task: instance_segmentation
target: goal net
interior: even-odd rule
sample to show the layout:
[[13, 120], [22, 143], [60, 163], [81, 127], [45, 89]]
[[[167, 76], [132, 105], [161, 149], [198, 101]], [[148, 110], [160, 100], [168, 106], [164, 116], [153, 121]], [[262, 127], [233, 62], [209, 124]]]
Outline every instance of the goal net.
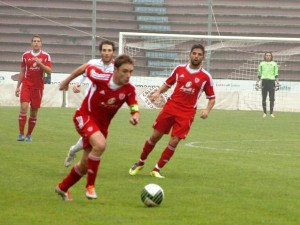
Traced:
[[[261, 110], [261, 92], [255, 90], [255, 84], [258, 73], [258, 65], [263, 59], [265, 51], [271, 51], [273, 54], [273, 58], [279, 66], [280, 89], [276, 94], [275, 110], [280, 111], [300, 111], [300, 106], [298, 102], [300, 90], [300, 75], [298, 71], [300, 70], [300, 39], [292, 38], [241, 37], [227, 36], [187, 35], [142, 33], [120, 32], [119, 37], [119, 54], [125, 53], [131, 55], [135, 61], [135, 70], [132, 80], [138, 88], [142, 102], [145, 107], [158, 108], [162, 106], [167, 98], [170, 92], [165, 94], [159, 101], [153, 104], [148, 99], [149, 94], [156, 88], [160, 86], [178, 64], [183, 64], [188, 63], [188, 56], [192, 45], [198, 43], [204, 44], [206, 51], [203, 66], [213, 76], [217, 98], [217, 102], [215, 108], [223, 109], [246, 110]], [[199, 101], [199, 106], [204, 108], [206, 101]]]

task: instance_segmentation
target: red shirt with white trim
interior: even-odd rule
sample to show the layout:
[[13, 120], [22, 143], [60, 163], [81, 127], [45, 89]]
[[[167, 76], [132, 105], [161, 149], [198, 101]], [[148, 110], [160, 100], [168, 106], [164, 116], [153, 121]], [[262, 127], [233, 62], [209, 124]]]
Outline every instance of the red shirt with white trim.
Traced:
[[22, 81], [22, 85], [26, 85], [29, 87], [36, 89], [43, 89], [44, 87], [44, 72], [42, 68], [32, 59], [36, 56], [44, 65], [50, 67], [51, 69], [52, 65], [51, 58], [49, 54], [43, 51], [38, 52], [40, 53], [35, 53], [31, 50], [24, 53], [22, 57], [21, 67], [24, 68], [25, 66], [25, 75], [23, 80]]
[[189, 68], [189, 64], [185, 64], [183, 65], [179, 65], [172, 71], [171, 75], [165, 82], [166, 85], [170, 87], [175, 84], [176, 85], [170, 97], [167, 102], [167, 104], [175, 105], [177, 110], [183, 111], [188, 111], [192, 109], [197, 109], [197, 101], [200, 97], [203, 92], [206, 94], [206, 98], [210, 99], [214, 99], [215, 95], [213, 85], [213, 81], [211, 75], [201, 67], [197, 70]]
[[113, 72], [104, 72], [98, 66], [88, 65], [85, 71], [85, 75], [91, 80], [92, 84], [90, 88], [79, 109], [79, 111], [87, 115], [91, 116], [96, 120], [108, 127], [111, 120], [117, 112], [122, 105], [126, 102], [128, 106], [134, 105], [138, 104], [137, 100], [136, 89], [131, 83], [126, 84], [122, 86], [118, 86], [112, 82]]

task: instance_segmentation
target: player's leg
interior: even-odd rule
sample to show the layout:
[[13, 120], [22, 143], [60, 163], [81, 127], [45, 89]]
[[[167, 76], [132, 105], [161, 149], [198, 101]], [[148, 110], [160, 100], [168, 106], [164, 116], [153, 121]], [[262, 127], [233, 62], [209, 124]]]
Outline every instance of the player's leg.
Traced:
[[30, 116], [28, 120], [28, 128], [25, 140], [28, 141], [32, 141], [31, 135], [36, 124], [37, 120], [38, 109], [40, 108], [42, 100], [43, 90], [35, 89], [31, 90], [30, 89], [31, 103], [30, 112]]
[[270, 115], [271, 117], [275, 117], [273, 113], [275, 98], [275, 81], [270, 81], [269, 95], [270, 107]]
[[143, 147], [142, 152], [141, 152], [139, 161], [135, 163], [134, 164], [129, 170], [129, 174], [132, 175], [136, 175], [139, 171], [143, 169], [145, 160], [147, 159], [149, 154], [151, 153], [154, 148], [156, 144], [161, 138], [164, 134], [155, 129], [154, 129], [152, 134], [149, 139], [147, 139]]
[[266, 106], [266, 102], [268, 90], [267, 87], [265, 80], [263, 80], [262, 83], [262, 105], [264, 114], [263, 116], [265, 117], [267, 113]]
[[87, 162], [88, 154], [89, 154], [91, 150], [90, 147], [87, 147], [85, 151], [84, 149], [81, 160], [73, 167], [68, 175], [63, 179], [61, 183], [59, 183], [55, 189], [55, 192], [60, 195], [63, 199], [63, 200], [68, 201], [72, 200], [72, 198], [70, 194], [69, 189], [71, 187], [79, 181], [82, 177], [82, 176], [86, 174], [87, 170]]
[[29, 107], [30, 97], [30, 89], [25, 86], [22, 85], [21, 87], [20, 98], [20, 109], [18, 117], [19, 127], [19, 135], [17, 140], [19, 141], [23, 141], [25, 140], [24, 133], [25, 127], [27, 120], [27, 112]]
[[152, 127], [153, 127], [153, 132], [149, 139], [146, 141], [142, 150], [139, 161], [134, 164], [129, 170], [129, 174], [132, 175], [136, 175], [143, 167], [145, 161], [154, 148], [156, 144], [161, 138], [164, 134], [168, 134], [169, 133], [173, 123], [173, 115], [170, 115], [172, 114], [166, 112], [165, 107], [159, 114], [156, 119]]
[[25, 137], [24, 136], [24, 131], [27, 119], [27, 111], [29, 106], [29, 102], [21, 102], [20, 105], [20, 110], [18, 119], [19, 123], [19, 135], [17, 140], [20, 141], [24, 141]]
[[30, 111], [30, 116], [28, 120], [28, 128], [26, 136], [25, 141], [32, 141], [31, 135], [36, 124], [37, 120], [38, 108], [32, 108], [31, 106]]
[[67, 167], [71, 165], [73, 160], [76, 156], [76, 153], [81, 150], [82, 150], [83, 147], [82, 138], [80, 137], [76, 144], [71, 146], [68, 152], [68, 154], [66, 158], [65, 157], [65, 161], [64, 163], [65, 167]]
[[184, 114], [181, 113], [174, 117], [172, 125], [172, 130], [171, 137], [168, 144], [162, 153], [160, 158], [158, 161], [150, 174], [151, 176], [159, 178], [163, 178], [165, 177], [160, 174], [160, 171], [170, 160], [174, 154], [177, 146], [181, 139], [185, 139], [187, 136], [190, 130], [192, 124], [194, 120], [194, 116], [196, 112], [197, 111], [191, 111], [191, 112]]
[[177, 146], [181, 139], [179, 137], [173, 136], [172, 136], [167, 146], [162, 153], [161, 156], [150, 175], [154, 177], [160, 178], [164, 178], [165, 177], [160, 174], [160, 171], [170, 160], [175, 152], [175, 150]]
[[101, 161], [101, 157], [105, 150], [106, 146], [106, 139], [104, 135], [99, 131], [97, 131], [91, 135], [89, 139], [89, 142], [92, 147], [91, 151], [88, 155], [87, 162], [87, 174], [86, 193], [86, 197], [89, 199], [96, 199], [97, 195], [95, 191], [95, 183], [99, 166]]

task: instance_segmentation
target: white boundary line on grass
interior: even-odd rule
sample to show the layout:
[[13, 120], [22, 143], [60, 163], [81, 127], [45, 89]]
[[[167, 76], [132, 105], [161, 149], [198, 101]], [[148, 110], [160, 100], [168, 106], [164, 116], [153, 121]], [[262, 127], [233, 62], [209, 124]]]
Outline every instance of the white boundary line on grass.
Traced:
[[[211, 150], [220, 151], [233, 152], [237, 152], [252, 153], [265, 155], [280, 156], [285, 156], [290, 157], [294, 156], [299, 157], [300, 155], [300, 154], [296, 154], [278, 153], [268, 153], [256, 151], [248, 150], [235, 149], [227, 148], [222, 148], [208, 147], [204, 145], [207, 145], [208, 143], [219, 142], [231, 142], [229, 143], [236, 142], [267, 142], [265, 141], [269, 142], [276, 141], [274, 140], [243, 140], [245, 141], [239, 140], [241, 141], [220, 141], [202, 142], [191, 142], [184, 144], [188, 147], [195, 148], [201, 148], [201, 150]], [[297, 141], [299, 140], [294, 140]]]

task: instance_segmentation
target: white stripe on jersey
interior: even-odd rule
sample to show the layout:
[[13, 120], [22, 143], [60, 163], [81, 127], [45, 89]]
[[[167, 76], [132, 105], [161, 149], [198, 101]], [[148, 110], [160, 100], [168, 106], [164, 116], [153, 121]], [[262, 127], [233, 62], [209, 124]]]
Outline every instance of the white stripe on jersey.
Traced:
[[92, 102], [90, 100], [95, 92], [96, 90], [96, 85], [95, 84], [91, 85], [91, 86], [89, 90], [88, 101], [88, 109], [90, 113], [91, 111], [91, 106], [90, 102]]
[[109, 80], [109, 79], [111, 75], [112, 74], [104, 73], [97, 73], [93, 68], [90, 72], [90, 76], [95, 79], [98, 80]]

